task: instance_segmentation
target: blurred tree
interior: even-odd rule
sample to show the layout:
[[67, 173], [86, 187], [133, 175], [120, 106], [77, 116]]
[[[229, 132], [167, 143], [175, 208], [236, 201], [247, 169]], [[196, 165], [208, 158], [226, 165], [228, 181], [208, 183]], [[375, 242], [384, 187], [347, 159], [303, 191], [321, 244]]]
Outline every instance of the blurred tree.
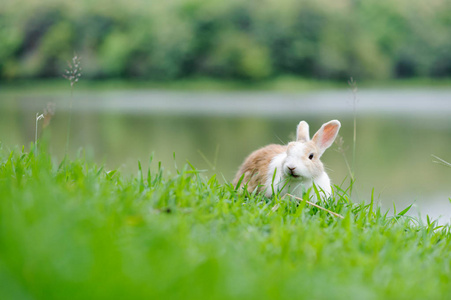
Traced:
[[55, 0], [24, 1], [4, 0], [0, 5], [0, 79], [59, 76], [67, 58], [77, 51], [84, 59], [86, 78], [122, 78], [137, 77], [150, 79], [167, 80], [193, 76], [207, 76], [255, 80], [287, 74], [316, 78], [343, 79], [351, 77], [382, 79], [419, 76], [435, 76], [446, 77], [451, 75], [451, 40], [449, 36], [451, 29], [451, 2], [447, 0], [431, 0], [427, 2], [416, 0], [340, 0], [336, 1], [318, 0], [259, 0], [245, 1], [195, 0], [135, 1], [117, 0], [113, 2], [105, 0], [93, 1], [63, 2]]

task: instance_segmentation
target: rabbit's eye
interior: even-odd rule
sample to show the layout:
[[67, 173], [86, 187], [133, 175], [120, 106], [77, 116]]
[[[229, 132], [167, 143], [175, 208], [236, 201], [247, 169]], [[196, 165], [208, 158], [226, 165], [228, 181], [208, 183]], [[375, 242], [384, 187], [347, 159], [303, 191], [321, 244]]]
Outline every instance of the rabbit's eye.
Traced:
[[312, 152], [309, 156], [309, 159], [312, 160], [314, 156], [314, 155]]

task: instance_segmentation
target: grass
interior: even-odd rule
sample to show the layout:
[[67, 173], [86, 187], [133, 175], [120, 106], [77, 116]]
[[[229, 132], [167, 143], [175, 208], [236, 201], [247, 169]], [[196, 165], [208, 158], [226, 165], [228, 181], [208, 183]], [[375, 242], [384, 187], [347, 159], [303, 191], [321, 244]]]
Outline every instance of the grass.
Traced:
[[447, 167], [451, 167], [451, 163], [450, 163], [439, 157], [434, 155], [431, 156], [437, 160], [433, 162], [439, 164], [440, 164]]
[[137, 176], [125, 177], [115, 170], [105, 170], [81, 157], [57, 163], [41, 148], [38, 154], [23, 150], [0, 151], [0, 299], [284, 299], [447, 299], [451, 291], [450, 226], [440, 227], [433, 221], [422, 222], [405, 215], [408, 208], [389, 216], [374, 204], [353, 203], [343, 189], [336, 187], [333, 201], [319, 203], [322, 207], [342, 215], [344, 219], [336, 218], [327, 212], [286, 197], [267, 198], [238, 191], [230, 184], [220, 184], [215, 177], [205, 178], [200, 171], [188, 166], [170, 175], [160, 165], [155, 173], [144, 170], [137, 161]]

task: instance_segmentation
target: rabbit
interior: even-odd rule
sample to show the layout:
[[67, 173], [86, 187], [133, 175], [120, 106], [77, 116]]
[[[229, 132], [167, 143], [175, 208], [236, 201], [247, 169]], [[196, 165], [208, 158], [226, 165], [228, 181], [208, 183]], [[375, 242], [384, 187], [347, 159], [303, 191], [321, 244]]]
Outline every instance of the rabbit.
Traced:
[[[325, 170], [320, 158], [327, 148], [332, 145], [338, 134], [341, 124], [338, 120], [333, 120], [323, 124], [310, 141], [309, 134], [309, 126], [306, 121], [302, 121], [298, 124], [296, 135], [297, 140], [286, 145], [271, 144], [255, 151], [248, 156], [240, 167], [233, 181], [234, 185], [247, 186], [247, 190], [250, 192], [257, 190], [258, 193], [264, 192], [266, 197], [271, 197], [277, 190], [282, 195], [288, 193], [301, 198], [305, 192], [312, 187], [314, 183], [320, 192], [321, 198], [329, 198], [332, 192], [330, 179]], [[312, 193], [311, 201], [316, 201], [316, 194]]]

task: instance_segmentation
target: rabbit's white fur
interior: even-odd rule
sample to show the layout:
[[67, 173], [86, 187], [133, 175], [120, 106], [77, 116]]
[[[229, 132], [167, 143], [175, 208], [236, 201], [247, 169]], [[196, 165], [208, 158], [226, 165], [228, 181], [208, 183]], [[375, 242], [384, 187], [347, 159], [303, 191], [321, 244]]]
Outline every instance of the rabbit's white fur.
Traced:
[[[274, 191], [279, 191], [282, 195], [289, 193], [295, 196], [302, 197], [305, 192], [312, 187], [314, 182], [321, 195], [324, 195], [327, 199], [331, 194], [331, 182], [326, 172], [324, 171], [315, 177], [305, 177], [301, 180], [296, 180], [298, 179], [288, 177], [289, 175], [280, 170], [284, 170], [284, 164], [286, 164], [287, 157], [287, 153], [285, 152], [274, 157], [270, 163], [268, 176], [265, 185], [267, 187], [271, 187], [271, 189], [267, 188], [264, 194], [268, 197], [271, 197], [272, 193], [272, 186], [274, 182]], [[316, 195], [312, 195], [315, 200]], [[274, 176], [274, 171], [277, 174]], [[308, 172], [306, 169], [304, 172]]]
[[[321, 196], [327, 198], [331, 195], [331, 183], [322, 163], [319, 159], [326, 149], [331, 146], [337, 135], [341, 125], [339, 121], [332, 120], [321, 127], [310, 141], [308, 124], [302, 120], [297, 127], [297, 140], [288, 144], [287, 146], [275, 145], [269, 145], [258, 150], [249, 155], [241, 166], [235, 177], [234, 184], [236, 185], [242, 177], [241, 185], [247, 185], [248, 192], [253, 192], [256, 188], [258, 192], [264, 192], [267, 197], [271, 197], [273, 193], [278, 191], [283, 195], [287, 193], [300, 197], [315, 184], [319, 191]], [[317, 199], [312, 190], [313, 200]]]

